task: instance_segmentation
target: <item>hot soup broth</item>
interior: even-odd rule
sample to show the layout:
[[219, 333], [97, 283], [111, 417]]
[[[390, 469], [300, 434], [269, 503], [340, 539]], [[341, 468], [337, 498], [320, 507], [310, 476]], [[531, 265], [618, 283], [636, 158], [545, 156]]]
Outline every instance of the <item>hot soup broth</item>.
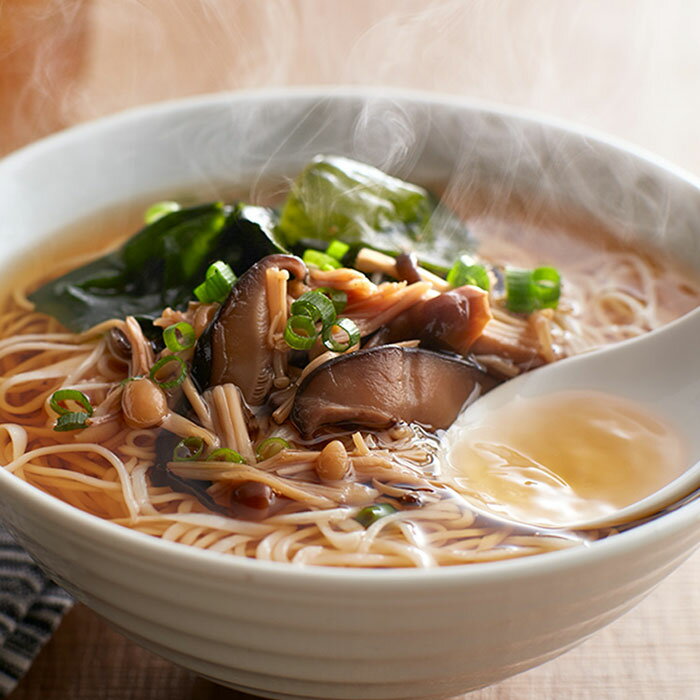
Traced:
[[[298, 178], [280, 212], [262, 207], [209, 205], [192, 208], [168, 205], [148, 211], [149, 225], [123, 245], [132, 227], [127, 210], [97, 218], [60, 237], [63, 260], [42, 270], [29, 263], [8, 292], [0, 322], [0, 455], [6, 468], [32, 485], [84, 511], [153, 536], [234, 555], [301, 564], [364, 567], [418, 567], [483, 562], [553, 551], [611, 535], [612, 531], [573, 531], [553, 526], [552, 514], [573, 508], [596, 513], [607, 506], [585, 489], [598, 478], [609, 485], [613, 504], [626, 503], [624, 479], [639, 480], [640, 467], [654, 489], [674, 478], [680, 456], [625, 465], [608, 456], [612, 439], [620, 456], [639, 436], [639, 425], [652, 436], [658, 425], [640, 409], [583, 414], [586, 397], [559, 399], [561, 425], [550, 424], [540, 415], [541, 452], [506, 412], [488, 428], [489, 460], [466, 434], [460, 469], [447, 468], [439, 457], [440, 438], [465, 405], [504, 380], [559, 359], [650, 331], [698, 305], [699, 283], [670, 260], [581, 216], [512, 201], [496, 205], [483, 196], [466, 203], [446, 202], [461, 218], [449, 217], [451, 247], [444, 245], [424, 190], [389, 178], [368, 166], [333, 157], [316, 159]], [[542, 510], [536, 527], [506, 524], [470, 509], [469, 490], [478, 491], [478, 478], [502, 479], [502, 449], [514, 454], [525, 442], [533, 454], [545, 454], [548, 485], [521, 499], [521, 510]], [[595, 425], [601, 448], [562, 465], [566, 451], [548, 440], [547, 429], [579, 434], [582, 424]], [[524, 488], [532, 473], [511, 459], [503, 493]], [[675, 441], [664, 432], [665, 456], [682, 454]], [[620, 420], [637, 420], [620, 444]], [[328, 190], [329, 182], [343, 185], [341, 194]], [[352, 191], [373, 195], [353, 200]], [[600, 473], [618, 469], [620, 478]]]

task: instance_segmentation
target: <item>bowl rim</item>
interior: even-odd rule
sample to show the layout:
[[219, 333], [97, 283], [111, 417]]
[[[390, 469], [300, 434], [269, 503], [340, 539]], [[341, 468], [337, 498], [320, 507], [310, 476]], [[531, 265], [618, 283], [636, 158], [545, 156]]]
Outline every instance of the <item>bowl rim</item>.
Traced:
[[[64, 521], [70, 531], [89, 529], [124, 550], [141, 549], [144, 554], [162, 557], [180, 565], [206, 568], [211, 575], [252, 575], [278, 579], [281, 575], [292, 581], [344, 581], [354, 585], [389, 586], [403, 589], [420, 588], [429, 581], [431, 585], [486, 584], [505, 579], [548, 576], [571, 567], [587, 567], [606, 560], [612, 560], [630, 550], [648, 546], [671, 533], [700, 526], [700, 498], [654, 520], [604, 539], [548, 553], [498, 561], [420, 568], [379, 569], [347, 567], [297, 566], [285, 562], [265, 561], [205, 550], [145, 534], [80, 510], [38, 489], [0, 467], [0, 500], [13, 492], [39, 511], [47, 511], [53, 521]], [[184, 113], [248, 102], [293, 100], [312, 103], [342, 99], [386, 99], [490, 114], [597, 142], [623, 154], [637, 158], [700, 191], [700, 178], [642, 148], [617, 137], [553, 116], [478, 99], [436, 92], [403, 89], [354, 86], [306, 86], [302, 87], [264, 88], [206, 94], [138, 106], [70, 127], [18, 149], [0, 160], [0, 175], [51, 150], [79, 146], [81, 141], [114, 128], [126, 128], [133, 122], [175, 113]]]

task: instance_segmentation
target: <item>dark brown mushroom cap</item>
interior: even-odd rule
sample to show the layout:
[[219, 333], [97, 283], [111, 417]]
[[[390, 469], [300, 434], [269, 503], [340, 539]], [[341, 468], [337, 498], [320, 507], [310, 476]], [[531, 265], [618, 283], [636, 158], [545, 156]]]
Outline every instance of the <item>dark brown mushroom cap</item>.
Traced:
[[308, 271], [302, 260], [294, 256], [278, 254], [265, 257], [246, 271], [236, 283], [230, 294], [198, 341], [192, 365], [192, 376], [202, 390], [210, 386], [232, 383], [237, 385], [247, 403], [253, 406], [263, 404], [273, 382], [272, 351], [267, 342], [269, 323], [266, 284], [266, 271], [272, 268], [289, 271], [296, 278], [303, 279]]
[[395, 342], [411, 339], [420, 339], [422, 347], [453, 352], [466, 355], [491, 318], [487, 293], [480, 288], [467, 285], [432, 297], [416, 304], [401, 314], [389, 324], [384, 342]]
[[395, 263], [397, 274], [400, 280], [404, 280], [410, 284], [423, 280], [418, 269], [418, 263], [416, 253], [401, 253], [395, 258]]
[[466, 359], [421, 349], [386, 345], [339, 356], [319, 366], [304, 379], [297, 392], [291, 415], [292, 422], [305, 437], [312, 436], [321, 426], [338, 424], [376, 429], [384, 429], [400, 421], [419, 424], [433, 430], [448, 429], [469, 399], [477, 397], [495, 386], [498, 382]]

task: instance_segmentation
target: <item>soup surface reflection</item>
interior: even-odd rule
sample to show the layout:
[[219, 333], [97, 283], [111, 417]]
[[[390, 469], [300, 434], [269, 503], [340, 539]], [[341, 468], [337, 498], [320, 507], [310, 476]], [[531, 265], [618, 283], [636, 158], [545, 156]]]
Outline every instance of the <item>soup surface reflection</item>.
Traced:
[[[405, 251], [433, 222], [434, 200], [423, 188], [389, 178], [372, 167], [331, 156], [315, 159], [296, 180], [281, 208], [214, 202], [190, 207], [169, 201], [147, 209], [148, 225], [129, 208], [107, 213], [50, 239], [11, 283], [0, 316], [0, 463], [16, 476], [83, 511], [149, 535], [226, 554], [295, 564], [349, 567], [425, 567], [493, 561], [554, 551], [608, 536], [612, 531], [564, 529], [560, 526], [631, 503], [671, 480], [683, 465], [682, 448], [671, 431], [633, 406], [594, 396], [561, 397], [545, 404], [514, 403], [499, 414], [498, 424], [480, 426], [466, 436], [451, 474], [440, 474], [439, 440], [465, 404], [499, 383], [562, 358], [651, 331], [700, 303], [700, 283], [661, 253], [624, 240], [577, 212], [546, 210], [532, 202], [496, 202], [482, 196], [445, 202], [460, 218], [453, 217], [451, 232], [414, 256]], [[477, 490], [476, 477], [507, 511], [535, 525], [510, 525], [471, 508], [467, 495]], [[441, 265], [421, 258], [422, 253], [443, 255]], [[399, 215], [385, 230], [377, 224]]]
[[467, 422], [450, 445], [442, 476], [459, 492], [485, 506], [489, 511], [508, 519], [545, 527], [567, 527], [601, 518], [653, 494], [685, 471], [687, 454], [682, 438], [675, 430], [644, 407], [622, 398], [591, 391], [569, 391], [533, 398], [519, 398], [475, 423]]

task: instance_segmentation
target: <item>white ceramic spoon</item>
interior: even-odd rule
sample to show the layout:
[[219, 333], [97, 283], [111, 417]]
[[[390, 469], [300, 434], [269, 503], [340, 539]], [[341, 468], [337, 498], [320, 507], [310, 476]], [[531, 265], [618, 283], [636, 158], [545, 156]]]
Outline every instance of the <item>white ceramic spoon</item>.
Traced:
[[[592, 390], [630, 399], [650, 409], [652, 413], [664, 419], [680, 433], [688, 447], [688, 468], [678, 477], [659, 490], [637, 502], [597, 519], [574, 523], [576, 529], [608, 527], [644, 518], [665, 508], [700, 488], [700, 308], [658, 330], [595, 352], [579, 355], [523, 374], [499, 386], [469, 406], [447, 432], [443, 444], [448, 452], [457, 435], [491, 412], [497, 411], [517, 397], [530, 398], [568, 390]], [[474, 507], [502, 520], [517, 520], [489, 510], [487, 504], [468, 498]]]

